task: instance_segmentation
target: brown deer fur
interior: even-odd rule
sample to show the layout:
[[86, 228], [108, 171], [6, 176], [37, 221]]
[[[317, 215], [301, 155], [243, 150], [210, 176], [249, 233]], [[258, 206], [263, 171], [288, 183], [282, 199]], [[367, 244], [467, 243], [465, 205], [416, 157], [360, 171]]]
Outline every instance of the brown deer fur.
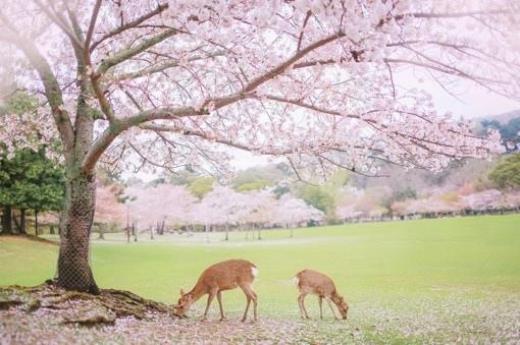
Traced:
[[331, 304], [331, 302], [335, 304], [343, 319], [347, 319], [348, 305], [344, 300], [343, 297], [338, 294], [333, 280], [324, 274], [312, 270], [306, 269], [296, 274], [295, 278], [300, 294], [298, 298], [298, 302], [300, 310], [301, 317], [309, 319], [309, 317], [305, 308], [304, 301], [306, 295], [311, 294], [317, 295], [319, 299], [320, 315], [320, 319], [323, 319], [322, 304], [323, 299], [325, 298], [335, 318], [337, 319], [336, 314]]
[[253, 301], [254, 309], [254, 319], [257, 320], [257, 296], [251, 286], [258, 271], [255, 265], [249, 261], [236, 259], [221, 262], [208, 267], [200, 276], [195, 286], [188, 293], [180, 292], [181, 296], [175, 308], [175, 313], [180, 316], [184, 317], [190, 306], [204, 295], [208, 294], [208, 298], [206, 308], [202, 320], [206, 320], [209, 308], [215, 296], [217, 297], [221, 316], [220, 321], [225, 319], [223, 310], [221, 292], [226, 290], [230, 290], [235, 288], [240, 287], [246, 296], [247, 300], [246, 308], [243, 316], [242, 321], [246, 320], [248, 311], [251, 301]]

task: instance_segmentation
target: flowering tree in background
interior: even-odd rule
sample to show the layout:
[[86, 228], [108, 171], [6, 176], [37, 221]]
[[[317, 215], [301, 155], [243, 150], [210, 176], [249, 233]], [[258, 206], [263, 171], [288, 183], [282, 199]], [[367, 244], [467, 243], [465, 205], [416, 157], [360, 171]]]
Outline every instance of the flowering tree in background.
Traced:
[[[501, 147], [496, 134], [484, 139], [473, 136], [468, 123], [451, 120], [449, 115], [437, 114], [428, 94], [419, 90], [402, 88], [394, 82], [394, 76], [401, 67], [411, 67], [427, 72], [445, 88], [457, 78], [470, 80], [490, 91], [505, 95], [517, 95], [519, 88], [518, 72], [520, 64], [515, 26], [520, 15], [519, 3], [510, 1], [446, 0], [241, 1], [237, 0], [187, 1], [9, 0], [1, 2], [0, 19], [1, 56], [9, 57], [17, 86], [41, 95], [41, 122], [55, 121], [52, 129], [60, 137], [67, 181], [58, 266], [58, 284], [68, 289], [94, 292], [98, 291], [88, 263], [89, 237], [94, 212], [95, 168], [99, 160], [113, 165], [122, 163], [138, 169], [143, 164], [172, 170], [181, 165], [218, 169], [226, 153], [215, 142], [263, 154], [284, 155], [300, 177], [307, 169], [322, 173], [335, 166], [365, 174], [376, 175], [375, 161], [384, 160], [410, 167], [418, 166], [434, 170], [444, 167], [450, 159], [465, 157], [484, 157]], [[18, 131], [14, 117], [6, 116], [2, 128]], [[0, 141], [11, 133], [1, 130]]]
[[118, 191], [118, 186], [98, 186], [96, 194], [95, 213], [94, 222], [98, 224], [100, 237], [103, 238], [103, 233], [107, 224], [116, 225], [123, 227], [126, 221], [126, 212], [124, 204], [119, 201], [117, 193]]
[[462, 201], [466, 208], [473, 210], [482, 211], [494, 209], [498, 208], [502, 206], [502, 194], [499, 190], [491, 189], [480, 192], [473, 193], [463, 197]]
[[274, 221], [275, 211], [277, 205], [275, 196], [271, 190], [265, 189], [264, 190], [254, 191], [243, 193], [245, 197], [243, 207], [237, 215], [239, 222], [251, 228], [252, 231], [258, 228], [258, 234], [257, 238], [261, 240], [261, 232], [262, 228], [268, 225], [272, 225]]
[[146, 188], [138, 186], [129, 187], [125, 190], [125, 194], [133, 199], [127, 203], [128, 218], [131, 223], [136, 223], [141, 228], [145, 229], [153, 227], [162, 222], [168, 225], [173, 226], [180, 224], [186, 224], [192, 222], [191, 213], [194, 206], [196, 199], [187, 189], [181, 186], [175, 186], [163, 184], [150, 188]]
[[273, 219], [274, 223], [287, 227], [291, 226], [291, 237], [293, 237], [293, 227], [300, 226], [302, 223], [306, 223], [310, 221], [319, 222], [323, 220], [324, 216], [323, 212], [307, 204], [301, 199], [296, 198], [288, 194], [284, 194], [278, 201], [274, 210], [274, 217]]
[[304, 223], [311, 221], [319, 222], [323, 220], [324, 216], [323, 212], [307, 204], [301, 199], [296, 198], [288, 194], [284, 194], [279, 200], [276, 209], [278, 211], [275, 219], [277, 223], [285, 225], [298, 226]]
[[245, 199], [248, 197], [244, 194], [238, 193], [229, 187], [221, 186], [217, 186], [205, 196], [201, 202], [204, 206], [201, 213], [194, 214], [195, 219], [192, 220], [196, 222], [201, 218], [204, 219], [203, 224], [221, 225], [225, 227], [226, 233], [225, 239], [229, 240], [229, 226], [239, 222], [241, 213], [246, 204]]

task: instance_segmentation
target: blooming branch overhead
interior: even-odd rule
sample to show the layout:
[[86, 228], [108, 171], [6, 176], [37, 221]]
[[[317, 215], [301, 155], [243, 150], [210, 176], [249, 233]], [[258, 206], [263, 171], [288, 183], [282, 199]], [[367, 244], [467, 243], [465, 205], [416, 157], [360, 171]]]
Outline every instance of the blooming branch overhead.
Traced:
[[[425, 71], [447, 88], [456, 78], [469, 80], [492, 92], [509, 96], [518, 96], [520, 62], [516, 37], [520, 9], [512, 1], [376, 0], [318, 1], [313, 0], [273, 1], [36, 1], [5, 1], [0, 11], [1, 53], [27, 59], [29, 63], [16, 63], [16, 82], [23, 87], [45, 95], [41, 104], [53, 117], [67, 156], [74, 142], [73, 135], [82, 125], [83, 115], [92, 119], [94, 140], [85, 150], [81, 167], [90, 171], [99, 159], [111, 164], [120, 162], [137, 169], [144, 165], [172, 169], [187, 164], [219, 168], [228, 152], [213, 144], [218, 143], [263, 154], [286, 156], [295, 168], [310, 167], [320, 172], [335, 166], [371, 175], [377, 174], [373, 162], [384, 160], [410, 167], [417, 166], [438, 171], [451, 159], [465, 157], [484, 157], [499, 150], [497, 133], [481, 139], [472, 134], [468, 123], [454, 120], [451, 115], [437, 113], [430, 97], [424, 90], [408, 89], [395, 83], [393, 77], [405, 68]], [[10, 134], [2, 128], [0, 141]]]

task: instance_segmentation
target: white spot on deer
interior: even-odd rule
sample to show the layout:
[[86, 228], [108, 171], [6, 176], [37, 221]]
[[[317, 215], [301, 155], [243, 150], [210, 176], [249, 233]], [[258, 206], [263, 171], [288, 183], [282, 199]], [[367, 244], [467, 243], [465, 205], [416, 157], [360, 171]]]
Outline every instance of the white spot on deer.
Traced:
[[299, 278], [296, 276], [294, 276], [292, 280], [295, 286], [299, 286]]
[[259, 272], [259, 270], [255, 267], [251, 267], [251, 272], [253, 276], [254, 277], [256, 278]]

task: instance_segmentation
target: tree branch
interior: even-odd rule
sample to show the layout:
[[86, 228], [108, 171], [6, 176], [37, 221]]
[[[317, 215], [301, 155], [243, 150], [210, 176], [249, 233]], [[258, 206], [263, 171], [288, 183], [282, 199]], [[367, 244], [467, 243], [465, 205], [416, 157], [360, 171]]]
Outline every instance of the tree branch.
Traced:
[[98, 40], [91, 45], [90, 49], [91, 53], [98, 45], [104, 41], [125, 31], [136, 27], [147, 20], [159, 14], [165, 10], [169, 7], [168, 3], [164, 3], [158, 5], [156, 9], [126, 24], [120, 26], [116, 29], [108, 33], [103, 36]]
[[125, 49], [116, 53], [110, 57], [104, 60], [99, 67], [96, 73], [100, 75], [104, 74], [108, 69], [133, 57], [160, 43], [166, 39], [180, 32], [180, 31], [174, 28], [163, 31], [163, 32], [145, 40], [136, 46]]
[[96, 0], [90, 21], [89, 27], [86, 36], [84, 47], [84, 49], [88, 52], [90, 48], [90, 44], [93, 34], [98, 16], [102, 1], [103, 0]]
[[11, 29], [11, 34], [7, 36], [10, 38], [10, 42], [21, 50], [37, 72], [44, 87], [46, 97], [49, 103], [53, 117], [60, 135], [60, 138], [64, 146], [64, 153], [67, 158], [74, 141], [74, 133], [71, 121], [68, 113], [64, 108], [63, 96], [58, 81], [45, 57], [40, 53], [35, 45], [29, 40], [21, 36], [6, 17], [0, 14], [0, 20], [5, 23], [7, 27]]

